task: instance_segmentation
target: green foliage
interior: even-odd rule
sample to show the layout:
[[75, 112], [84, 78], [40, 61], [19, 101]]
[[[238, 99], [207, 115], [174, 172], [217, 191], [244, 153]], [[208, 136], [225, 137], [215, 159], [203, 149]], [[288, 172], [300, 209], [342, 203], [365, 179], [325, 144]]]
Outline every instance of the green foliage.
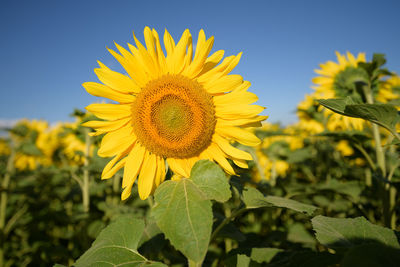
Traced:
[[[185, 256], [194, 261], [198, 262], [202, 260], [206, 254], [211, 233], [212, 221], [212, 216], [211, 201], [207, 199], [206, 195], [189, 179], [185, 178], [178, 181], [169, 181], [165, 182], [158, 187], [155, 194], [155, 200], [156, 204], [152, 211], [159, 227], [175, 248], [179, 249]], [[177, 218], [177, 220], [171, 220], [171, 218]]]
[[220, 202], [226, 202], [231, 196], [230, 187], [225, 174], [219, 166], [207, 160], [203, 160], [198, 162], [193, 166], [190, 177], [193, 181], [198, 187], [205, 195], [207, 199], [211, 199]]
[[246, 205], [246, 207], [250, 209], [254, 208], [269, 207], [273, 206], [276, 207], [281, 207], [290, 209], [299, 212], [305, 213], [311, 215], [316, 211], [317, 207], [310, 205], [301, 203], [297, 201], [280, 197], [274, 196], [265, 196], [255, 188], [246, 188], [243, 194], [243, 200]]
[[360, 217], [353, 219], [345, 219], [331, 218], [320, 215], [312, 219], [313, 228], [316, 233], [316, 237], [318, 241], [328, 247], [334, 248], [349, 247], [361, 244], [376, 242], [395, 248], [400, 248], [396, 235], [392, 230], [372, 224], [362, 217]]
[[151, 262], [137, 252], [138, 244], [144, 231], [144, 224], [142, 220], [138, 220], [131, 216], [124, 216], [119, 218], [102, 231], [92, 245], [90, 249], [85, 252], [77, 261], [74, 265], [78, 267], [81, 266], [133, 266], [167, 266], [161, 263]]

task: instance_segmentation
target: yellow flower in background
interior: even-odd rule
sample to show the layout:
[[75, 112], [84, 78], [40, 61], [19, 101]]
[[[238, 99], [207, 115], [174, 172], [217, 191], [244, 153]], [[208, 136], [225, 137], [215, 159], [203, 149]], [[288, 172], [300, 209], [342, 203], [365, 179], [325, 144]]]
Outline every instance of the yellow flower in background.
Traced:
[[17, 123], [15, 127], [25, 127], [25, 133], [21, 135], [11, 132], [11, 137], [17, 145], [21, 147], [15, 156], [15, 167], [20, 170], [34, 170], [38, 165], [49, 166], [53, 163], [52, 157], [59, 144], [59, 140], [58, 136], [60, 129], [59, 125], [50, 129], [47, 122], [39, 120], [34, 120], [30, 121], [25, 119]]
[[[81, 123], [79, 119], [73, 123], [67, 123], [63, 125], [65, 130], [69, 130], [67, 134], [63, 134], [61, 140], [63, 151], [70, 164], [84, 165], [86, 145], [76, 134], [78, 127]], [[89, 149], [89, 154], [92, 155], [94, 149], [94, 145], [92, 144]]]
[[0, 138], [0, 156], [3, 155], [9, 155], [11, 152], [10, 147], [8, 143], [5, 139]]
[[343, 156], [350, 156], [354, 154], [354, 152], [353, 148], [352, 148], [347, 140], [340, 140], [336, 145], [336, 150], [338, 150], [341, 154]]
[[258, 165], [256, 170], [253, 170], [252, 180], [255, 182], [259, 182], [263, 180], [269, 181], [274, 180], [279, 176], [281, 177], [285, 177], [289, 169], [289, 165], [286, 161], [280, 160], [272, 160], [259, 150], [257, 150], [256, 153], [257, 157]]
[[383, 81], [380, 85], [378, 93], [376, 98], [379, 102], [386, 103], [392, 100], [398, 99], [399, 98], [400, 90], [400, 76], [396, 75], [389, 77], [386, 81]]
[[[338, 52], [336, 52], [338, 63], [330, 61], [320, 65], [320, 69], [314, 71], [321, 76], [313, 78], [313, 83], [317, 85], [314, 87], [316, 97], [321, 99], [338, 98], [344, 98], [353, 94], [354, 93], [352, 89], [355, 80], [359, 79], [360, 75], [364, 75], [364, 71], [359, 69], [357, 66], [359, 62], [366, 62], [365, 53], [359, 53], [356, 57], [347, 51], [347, 55], [342, 55]], [[325, 109], [324, 113], [326, 117], [329, 117], [327, 127], [330, 131], [338, 130], [353, 129], [362, 130], [364, 122], [362, 119], [352, 118], [340, 115], [330, 110]]]
[[307, 95], [306, 93], [304, 100], [299, 103], [297, 107], [297, 111], [296, 113], [300, 122], [296, 123], [296, 127], [301, 131], [299, 132], [304, 132], [308, 134], [315, 134], [320, 133], [324, 131], [324, 127], [322, 123], [316, 120], [312, 117], [306, 112], [308, 111], [314, 107], [315, 112], [317, 112], [317, 107], [316, 98], [315, 94], [313, 94]]
[[265, 109], [257, 105], [250, 105], [258, 100], [256, 95], [247, 91], [251, 84], [239, 75], [228, 75], [240, 61], [241, 54], [227, 57], [221, 62], [225, 51], [219, 50], [209, 56], [214, 41], [213, 37], [207, 39], [202, 29], [199, 34], [195, 51], [193, 51], [192, 37], [189, 30], [185, 30], [177, 44], [166, 30], [164, 35], [165, 55], [161, 47], [158, 32], [147, 27], [144, 30], [145, 48], [134, 35], [136, 47], [128, 43], [129, 51], [116, 44], [119, 53], [109, 49], [110, 53], [118, 60], [128, 75], [113, 71], [100, 62], [95, 72], [102, 83], [89, 82], [82, 84], [90, 94], [111, 99], [118, 104], [91, 104], [86, 109], [105, 121], [90, 121], [82, 125], [94, 128], [97, 134], [104, 134], [98, 154], [103, 157], [114, 157], [105, 167], [102, 174], [102, 179], [110, 178], [120, 169], [124, 167], [122, 200], [130, 196], [132, 187], [138, 176], [138, 191], [141, 199], [146, 199], [165, 178], [166, 160], [170, 169], [183, 177], [189, 177], [192, 166], [200, 159], [209, 159], [217, 162], [227, 173], [234, 174], [234, 170], [226, 158], [230, 159], [240, 167], [247, 167], [246, 160], [252, 160], [251, 155], [230, 145], [230, 141], [236, 141], [245, 145], [254, 146], [259, 144], [259, 139], [246, 128], [259, 125], [267, 117], [257, 115]]

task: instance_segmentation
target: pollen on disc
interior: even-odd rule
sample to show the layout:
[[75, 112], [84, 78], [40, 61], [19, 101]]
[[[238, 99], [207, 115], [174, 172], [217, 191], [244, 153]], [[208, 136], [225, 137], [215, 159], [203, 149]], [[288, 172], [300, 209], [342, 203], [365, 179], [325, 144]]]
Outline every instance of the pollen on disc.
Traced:
[[209, 95], [199, 83], [181, 75], [166, 75], [158, 79], [149, 82], [137, 96], [136, 100], [132, 107], [133, 113], [133, 127], [139, 141], [151, 152], [166, 158], [170, 157], [177, 158], [188, 158], [200, 154], [211, 142], [214, 133], [216, 121], [215, 116], [215, 111], [211, 95]]

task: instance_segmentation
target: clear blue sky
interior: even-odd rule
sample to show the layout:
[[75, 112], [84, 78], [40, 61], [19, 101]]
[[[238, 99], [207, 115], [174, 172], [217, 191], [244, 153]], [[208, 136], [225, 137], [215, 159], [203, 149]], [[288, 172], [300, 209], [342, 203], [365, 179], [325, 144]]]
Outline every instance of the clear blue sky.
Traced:
[[374, 51], [387, 54], [389, 68], [400, 74], [400, 1], [307, 1], [264, 0], [260, 1], [132, 1], [38, 1], [2, 0], [0, 10], [0, 121], [24, 118], [46, 119], [51, 122], [73, 120], [68, 116], [74, 108], [83, 109], [86, 105], [100, 100], [86, 93], [81, 84], [87, 81], [98, 81], [93, 71], [97, 65], [96, 60], [100, 60], [111, 68], [118, 68], [118, 64], [107, 51], [106, 47], [114, 48], [113, 41], [125, 46], [127, 42], [133, 43], [132, 30], [143, 40], [143, 30], [145, 26], [154, 27], [161, 35], [166, 27], [176, 41], [187, 27], [196, 40], [198, 31], [203, 28], [207, 36], [215, 35], [214, 50], [224, 49], [227, 56], [243, 51], [242, 60], [234, 71], [253, 83], [250, 90], [259, 95], [259, 104], [265, 106], [271, 122], [281, 121], [286, 124], [296, 121], [294, 109], [305, 93], [311, 93], [311, 80], [318, 65], [328, 60], [336, 60], [334, 51], [355, 53], [366, 52], [368, 60]]

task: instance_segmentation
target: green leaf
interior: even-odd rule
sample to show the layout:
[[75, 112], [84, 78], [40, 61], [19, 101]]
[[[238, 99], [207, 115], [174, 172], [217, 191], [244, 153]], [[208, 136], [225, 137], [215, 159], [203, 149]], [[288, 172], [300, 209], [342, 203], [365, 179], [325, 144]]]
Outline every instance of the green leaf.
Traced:
[[283, 251], [282, 249], [274, 248], [252, 248], [250, 258], [255, 261], [259, 263], [264, 263], [262, 262], [268, 263], [274, 258], [276, 254]]
[[65, 265], [59, 264], [57, 263], [52, 266], [54, 267], [67, 267]]
[[353, 247], [346, 254], [341, 262], [340, 266], [345, 267], [363, 266], [364, 267], [395, 267], [399, 266], [400, 260], [400, 250], [377, 243], [365, 244]]
[[74, 265], [75, 267], [84, 266], [124, 266], [142, 266], [146, 264], [146, 266], [167, 266], [165, 264], [150, 261], [138, 253], [137, 248], [144, 229], [144, 222], [131, 216], [121, 216], [102, 231], [92, 245], [77, 261]]
[[207, 199], [211, 199], [215, 200], [219, 202], [226, 202], [231, 196], [230, 186], [228, 179], [225, 174], [220, 167], [216, 164], [210, 161], [206, 160], [201, 160], [196, 163], [193, 167], [191, 171], [190, 177], [200, 190], [205, 194]]
[[290, 225], [288, 230], [287, 239], [288, 241], [296, 243], [301, 243], [309, 245], [315, 245], [316, 241], [314, 237], [307, 231], [304, 224], [299, 223], [295, 223]]
[[356, 103], [351, 97], [347, 97], [343, 99], [319, 99], [317, 100], [320, 104], [329, 109], [333, 111], [342, 115], [346, 115], [344, 111], [345, 111], [346, 106], [352, 104], [356, 104]]
[[243, 254], [238, 254], [237, 257], [237, 265], [235, 266], [240, 267], [248, 267], [250, 263], [251, 259], [247, 256]]
[[250, 209], [254, 208], [269, 207], [273, 206], [278, 207], [287, 208], [299, 212], [305, 213], [311, 216], [315, 211], [317, 207], [299, 202], [294, 200], [273, 196], [264, 196], [261, 192], [254, 188], [248, 187], [243, 191], [243, 200], [246, 205], [246, 207]]
[[377, 242], [396, 248], [400, 248], [396, 235], [392, 230], [376, 225], [372, 224], [363, 217], [359, 217], [352, 219], [344, 219], [332, 218], [319, 215], [313, 218], [312, 221], [313, 228], [316, 233], [316, 237], [319, 242], [324, 245], [331, 248], [350, 247], [360, 244], [366, 243]]
[[190, 179], [182, 179], [178, 181], [167, 181], [161, 184], [157, 189], [154, 196], [156, 204], [153, 209], [153, 214], [160, 229], [171, 242], [174, 247], [179, 250], [188, 258], [195, 262], [201, 262], [205, 256], [207, 251], [211, 233], [213, 216], [211, 206], [211, 202], [195, 183]]
[[388, 129], [388, 130], [393, 129], [398, 121], [399, 116], [397, 110], [393, 105], [385, 104], [357, 104], [353, 105], [347, 105], [344, 111], [345, 115], [353, 117], [360, 118], [373, 122], [379, 125]]

